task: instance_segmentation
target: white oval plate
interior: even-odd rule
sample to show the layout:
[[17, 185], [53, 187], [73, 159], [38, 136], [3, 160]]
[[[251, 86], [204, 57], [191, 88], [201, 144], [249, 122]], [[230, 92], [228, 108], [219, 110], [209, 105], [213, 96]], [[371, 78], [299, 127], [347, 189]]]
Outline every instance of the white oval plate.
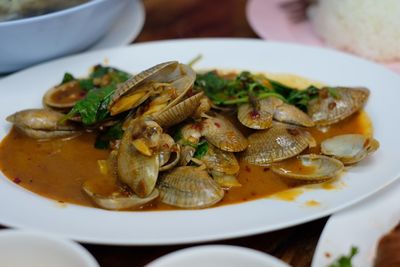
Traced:
[[255, 250], [244, 247], [225, 245], [205, 245], [203, 246], [191, 247], [173, 252], [161, 257], [150, 263], [145, 267], [185, 267], [189, 266], [194, 267], [202, 267], [206, 266], [211, 267], [241, 267], [245, 266], [258, 267], [290, 267], [286, 263], [268, 254]]
[[[73, 205], [61, 207], [56, 202], [36, 195], [23, 189], [4, 177], [0, 177], [0, 223], [11, 226], [46, 231], [84, 242], [94, 243], [147, 245], [188, 243], [237, 237], [266, 232], [310, 221], [330, 214], [355, 203], [376, 192], [395, 180], [400, 175], [400, 167], [398, 160], [400, 153], [398, 138], [399, 126], [396, 112], [400, 95], [400, 77], [379, 65], [339, 52], [290, 44], [277, 43], [246, 39], [212, 39], [190, 40], [166, 41], [139, 44], [128, 47], [90, 52], [53, 61], [17, 73], [0, 80], [0, 89], [2, 93], [2, 104], [0, 108], [0, 138], [9, 131], [10, 125], [4, 120], [7, 115], [21, 109], [40, 106], [42, 94], [53, 85], [58, 83], [66, 70], [77, 76], [86, 75], [90, 66], [100, 63], [107, 59], [109, 64], [131, 72], [137, 72], [163, 61], [172, 60], [188, 62], [201, 52], [203, 59], [195, 66], [200, 69], [211, 68], [245, 69], [252, 71], [286, 72], [293, 73], [325, 82], [332, 85], [362, 85], [371, 88], [371, 95], [366, 109], [373, 121], [376, 130], [375, 136], [381, 143], [380, 149], [365, 161], [347, 171], [340, 181], [346, 185], [340, 190], [309, 189], [295, 201], [289, 202], [268, 198], [240, 204], [200, 210], [185, 210], [154, 212], [116, 212]], [[318, 206], [310, 207], [304, 204], [311, 199], [320, 202]]]
[[354, 258], [352, 262], [354, 266], [373, 267], [376, 254], [377, 245], [380, 239], [400, 222], [400, 180], [396, 182], [365, 201], [332, 216], [328, 221], [319, 240], [313, 259], [312, 267], [327, 266], [335, 259], [343, 255], [347, 255], [352, 246], [358, 247], [359, 252]]

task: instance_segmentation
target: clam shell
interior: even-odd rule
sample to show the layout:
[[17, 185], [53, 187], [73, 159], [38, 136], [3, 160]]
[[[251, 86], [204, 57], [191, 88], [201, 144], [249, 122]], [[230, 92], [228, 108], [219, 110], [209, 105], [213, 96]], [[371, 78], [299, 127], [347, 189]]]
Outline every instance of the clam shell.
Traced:
[[242, 186], [235, 175], [230, 175], [218, 172], [212, 171], [211, 174], [214, 180], [223, 188], [227, 188], [238, 187]]
[[203, 121], [201, 133], [209, 142], [217, 147], [222, 150], [232, 152], [239, 152], [245, 150], [248, 144], [247, 140], [241, 132], [227, 119], [221, 115], [217, 115], [214, 117], [209, 117]]
[[37, 139], [46, 139], [62, 137], [68, 137], [73, 136], [79, 134], [79, 128], [74, 124], [68, 121], [64, 123], [59, 122], [64, 118], [64, 114], [48, 109], [27, 109], [15, 113], [7, 117], [6, 120], [12, 123], [20, 130], [29, 137]]
[[138, 86], [146, 81], [151, 80], [157, 81], [160, 75], [164, 75], [169, 72], [173, 69], [175, 69], [178, 64], [178, 61], [171, 61], [158, 64], [133, 76], [124, 83], [119, 84], [112, 97], [109, 104], [109, 107], [113, 106], [116, 101], [131, 90]]
[[360, 161], [370, 154], [377, 150], [379, 147], [379, 142], [374, 139], [370, 139], [360, 134], [347, 134], [343, 135], [339, 135], [325, 140], [321, 143], [321, 152], [326, 155], [335, 157], [341, 161], [346, 165], [354, 164]]
[[61, 109], [68, 109], [74, 107], [75, 103], [85, 97], [86, 93], [85, 91], [81, 89], [78, 82], [74, 80], [54, 87], [48, 90], [44, 95], [42, 101], [44, 105], [52, 108]]
[[91, 188], [84, 183], [82, 187], [83, 190], [99, 207], [110, 210], [134, 209], [139, 208], [144, 205], [156, 199], [159, 195], [159, 191], [155, 188], [147, 197], [141, 198], [134, 194], [127, 195], [120, 192], [116, 192], [108, 196], [104, 196], [96, 193], [91, 190]]
[[300, 155], [295, 158], [284, 161], [277, 163], [271, 164], [271, 170], [275, 173], [281, 176], [288, 178], [299, 180], [317, 182], [323, 182], [337, 176], [343, 171], [344, 167], [342, 162], [333, 158], [321, 155], [311, 154], [306, 155]]
[[220, 201], [224, 197], [224, 192], [220, 186], [210, 177], [206, 171], [192, 166], [185, 166], [176, 168], [170, 172], [162, 176], [158, 184], [158, 188], [160, 192], [160, 200], [164, 203], [182, 208], [205, 208], [213, 205]]
[[163, 127], [169, 127], [173, 125], [177, 124], [183, 121], [193, 114], [193, 113], [197, 108], [203, 95], [202, 92], [188, 98], [164, 111], [156, 114], [152, 115], [152, 118]]
[[306, 127], [314, 127], [315, 125], [312, 119], [305, 113], [296, 107], [292, 105], [285, 103], [283, 103], [277, 107], [276, 108], [273, 115], [273, 118], [278, 121], [286, 123], [293, 124]]
[[[162, 84], [162, 86], [169, 86], [176, 89], [176, 93], [173, 99], [172, 98], [166, 106], [156, 112], [162, 112], [174, 106], [181, 101], [184, 96], [190, 89], [192, 87], [196, 77], [196, 72], [188, 66], [174, 61], [159, 64], [134, 76], [127, 81], [119, 85], [115, 91], [110, 101], [109, 108], [113, 116], [114, 115], [138, 106], [137, 102], [140, 104], [150, 96], [150, 95], [159, 93], [154, 87], [155, 84]], [[138, 99], [139, 101], [133, 101], [132, 107], [124, 107], [122, 110], [113, 108], [126, 98], [134, 94], [138, 90], [142, 90], [149, 93], [143, 97]]]
[[[324, 126], [336, 123], [350, 116], [363, 107], [367, 101], [370, 93], [367, 88], [357, 88], [335, 87], [337, 88], [322, 89], [318, 97], [310, 101], [307, 107], [308, 114], [317, 126]], [[330, 90], [334, 90], [334, 95], [328, 92]]]
[[139, 151], [137, 150], [132, 141], [137, 132], [146, 132], [142, 129], [145, 127], [142, 120], [132, 120], [126, 131], [124, 133], [119, 146], [117, 158], [118, 172], [119, 179], [130, 187], [133, 191], [136, 194], [140, 197], [146, 197], [153, 191], [158, 177], [159, 169], [159, 156], [156, 152], [149, 156], [144, 155]]
[[207, 152], [205, 154], [201, 159], [201, 160], [206, 166], [210, 171], [214, 171], [230, 175], [234, 175], [238, 173], [240, 168], [237, 160], [235, 156], [232, 152], [229, 152], [221, 150], [209, 143]]
[[274, 126], [268, 129], [251, 134], [248, 138], [249, 144], [248, 148], [243, 153], [242, 158], [245, 162], [256, 165], [265, 166], [271, 163], [279, 161], [296, 156], [312, 144], [314, 141], [311, 135], [306, 131], [300, 128], [293, 126], [281, 124], [275, 124]]
[[259, 129], [265, 129], [271, 126], [274, 112], [276, 107], [283, 103], [280, 99], [273, 97], [269, 97], [265, 99], [258, 100], [257, 107], [253, 107], [250, 103], [243, 104], [239, 106], [238, 111], [237, 117], [240, 122], [245, 126], [249, 128], [261, 130]]

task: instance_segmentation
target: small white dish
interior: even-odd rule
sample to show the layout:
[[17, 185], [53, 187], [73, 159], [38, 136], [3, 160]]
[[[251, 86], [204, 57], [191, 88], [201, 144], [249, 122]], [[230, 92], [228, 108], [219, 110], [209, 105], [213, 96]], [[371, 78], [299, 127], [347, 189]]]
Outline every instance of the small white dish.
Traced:
[[321, 236], [314, 255], [312, 265], [313, 267], [326, 266], [340, 256], [348, 254], [352, 246], [357, 247], [359, 251], [353, 261], [353, 266], [359, 266], [370, 267], [374, 266], [374, 260], [376, 255], [377, 245], [380, 239], [400, 222], [400, 208], [398, 204], [400, 201], [400, 180], [396, 182], [380, 192], [376, 195], [357, 205], [331, 216], [326, 225]]
[[77, 243], [67, 240], [41, 233], [30, 232], [8, 229], [0, 231], [0, 251], [1, 267], [18, 267], [22, 266], [39, 267], [96, 267], [100, 267], [94, 258], [87, 250]]
[[193, 267], [241, 267], [245, 266], [258, 267], [290, 267], [286, 263], [268, 254], [248, 248], [235, 246], [223, 245], [208, 245], [202, 246], [192, 247], [176, 251], [159, 258], [147, 265], [147, 267], [184, 267], [188, 266]]
[[117, 20], [111, 27], [104, 37], [103, 37], [97, 42], [92, 46], [85, 51], [88, 51], [116, 47], [130, 44], [138, 36], [140, 32], [143, 27], [145, 19], [145, 10], [143, 4], [141, 0], [129, 0], [126, 6], [119, 16]]

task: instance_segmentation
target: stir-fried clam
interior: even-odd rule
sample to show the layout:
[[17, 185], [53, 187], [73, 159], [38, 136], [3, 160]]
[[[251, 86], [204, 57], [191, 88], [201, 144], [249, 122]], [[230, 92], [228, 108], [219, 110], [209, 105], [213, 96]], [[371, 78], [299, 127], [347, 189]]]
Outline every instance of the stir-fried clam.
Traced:
[[159, 112], [153, 115], [152, 114], [153, 120], [157, 122], [163, 127], [168, 127], [180, 123], [193, 114], [198, 107], [200, 103], [201, 98], [203, 97], [203, 93], [201, 92], [196, 94], [169, 108], [162, 112]]
[[160, 169], [158, 170], [163, 171], [168, 170], [172, 168], [177, 165], [180, 159], [181, 153], [180, 149], [180, 145], [176, 143], [175, 142], [172, 137], [165, 133], [161, 135], [159, 149], [158, 156], [159, 154]]
[[324, 126], [336, 123], [355, 113], [363, 107], [367, 101], [370, 93], [367, 88], [333, 87], [322, 88], [319, 93], [318, 97], [310, 101], [307, 106], [308, 114], [317, 126]]
[[159, 147], [159, 140], [162, 134], [162, 129], [159, 125], [152, 121], [146, 121], [142, 119], [138, 119], [137, 121], [132, 121], [124, 133], [118, 151], [117, 161], [118, 165], [118, 173], [120, 180], [128, 185], [132, 189], [134, 193], [141, 197], [145, 197], [151, 194], [155, 186], [158, 176], [160, 164], [159, 160], [160, 160], [158, 153], [156, 153]]
[[159, 196], [159, 191], [156, 189], [153, 190], [151, 194], [143, 198], [140, 197], [131, 192], [123, 191], [116, 191], [107, 196], [96, 193], [87, 183], [84, 183], [82, 187], [85, 193], [99, 206], [105, 209], [113, 210], [134, 209], [139, 208], [155, 199]]
[[195, 78], [195, 73], [189, 66], [173, 61], [159, 64], [134, 76], [125, 82], [119, 85], [113, 95], [109, 104], [109, 108], [111, 115], [116, 115], [122, 112], [130, 110], [139, 106], [146, 101], [150, 102], [141, 107], [140, 114], [142, 115], [151, 116], [163, 126], [170, 126], [179, 122], [191, 115], [201, 100], [199, 96], [190, 98], [185, 101], [174, 110], [170, 110], [179, 104], [186, 95], [193, 85]]
[[158, 184], [158, 188], [160, 192], [160, 198], [163, 203], [183, 208], [203, 208], [211, 206], [220, 201], [224, 197], [224, 192], [220, 186], [209, 176], [207, 172], [201, 168], [192, 166], [182, 166], [184, 167], [179, 167], [161, 176]]
[[[49, 109], [23, 110], [6, 118], [28, 136], [39, 139], [74, 136], [84, 129], [91, 131], [106, 131], [111, 129], [121, 133], [112, 140], [113, 146], [106, 164], [105, 176], [113, 178], [108, 181], [110, 188], [105, 191], [96, 186], [96, 179], [84, 182], [82, 190], [99, 206], [106, 209], [136, 209], [156, 199], [167, 204], [182, 208], [206, 208], [218, 203], [224, 196], [224, 190], [241, 186], [237, 178], [240, 173], [239, 162], [236, 157], [248, 164], [270, 167], [272, 172], [288, 179], [305, 182], [322, 182], [338, 176], [343, 169], [343, 165], [354, 164], [379, 148], [379, 142], [359, 134], [339, 135], [321, 142], [321, 155], [303, 155], [304, 151], [317, 145], [308, 128], [334, 124], [352, 115], [364, 106], [369, 96], [369, 90], [364, 88], [327, 87], [320, 89], [312, 88], [301, 95], [301, 105], [295, 105], [294, 101], [299, 94], [290, 99], [269, 88], [265, 89], [263, 83], [247, 74], [239, 78], [232, 91], [247, 83], [252, 83], [252, 90], [267, 90], [262, 98], [248, 92], [239, 92], [238, 97], [246, 95], [247, 100], [233, 98], [234, 107], [228, 112], [224, 103], [214, 102], [221, 95], [220, 87], [227, 84], [224, 79], [217, 81], [213, 78], [215, 98], [209, 95], [210, 91], [194, 86], [197, 74], [188, 66], [175, 61], [169, 61], [154, 66], [133, 76], [128, 75], [96, 108], [105, 107], [100, 117], [95, 113], [94, 124], [88, 125], [79, 121], [75, 123], [68, 116]], [[43, 98], [43, 106], [58, 110], [70, 110], [77, 101], [85, 97], [86, 92], [82, 92], [78, 80], [72, 80], [50, 89]], [[223, 99], [231, 102], [230, 96]], [[237, 111], [237, 119], [232, 117]], [[287, 92], [287, 87], [280, 85]], [[85, 124], [79, 128], [79, 123]]]
[[242, 160], [248, 163], [256, 165], [267, 166], [272, 163], [293, 157], [297, 155], [310, 146], [315, 146], [315, 141], [311, 135], [303, 129], [294, 126], [276, 123], [269, 129], [253, 133], [248, 137], [249, 145], [242, 155]]
[[201, 126], [201, 133], [209, 142], [217, 147], [222, 150], [230, 152], [239, 152], [245, 150], [248, 144], [247, 140], [244, 136], [228, 119], [221, 115], [217, 115], [212, 117], [207, 117], [203, 122]]
[[360, 161], [370, 154], [377, 150], [379, 147], [379, 143], [376, 139], [370, 138], [366, 138], [365, 136], [358, 134], [347, 134], [337, 136], [324, 140], [321, 144], [321, 152], [326, 155], [334, 157], [340, 160], [346, 165], [353, 164]]
[[344, 167], [342, 162], [332, 158], [326, 156], [313, 154], [306, 154], [304, 155], [300, 155], [294, 158], [279, 162], [271, 165], [271, 170], [275, 173], [282, 176], [287, 178], [299, 180], [316, 183], [325, 181], [335, 177], [341, 173]]
[[309, 116], [295, 106], [285, 103], [280, 99], [276, 97], [272, 96], [267, 98], [259, 100], [254, 100], [249, 103], [240, 105], [238, 109], [238, 119], [241, 123], [247, 127], [254, 129], [264, 129], [269, 128], [272, 124], [273, 119], [282, 122], [307, 127], [313, 127], [314, 123]]
[[238, 114], [237, 116], [239, 121], [245, 126], [249, 128], [256, 129], [264, 129], [268, 128], [272, 125], [272, 121], [275, 108], [276, 108], [276, 104], [275, 100], [281, 101], [273, 97], [268, 98], [259, 100], [255, 100], [251, 103], [242, 104], [238, 108]]
[[209, 172], [212, 176], [222, 187], [227, 188], [241, 186], [239, 182], [236, 177], [238, 175], [240, 167], [235, 155], [231, 152], [224, 151], [216, 147], [210, 143], [205, 143], [205, 150], [204, 155], [199, 155], [199, 160], [203, 162], [206, 166]]
[[79, 134], [79, 128], [75, 123], [69, 122], [61, 123], [61, 121], [64, 117], [64, 115], [58, 112], [46, 109], [27, 109], [15, 113], [7, 117], [6, 120], [12, 123], [25, 134], [32, 138], [39, 139], [47, 139], [61, 137], [70, 137]]

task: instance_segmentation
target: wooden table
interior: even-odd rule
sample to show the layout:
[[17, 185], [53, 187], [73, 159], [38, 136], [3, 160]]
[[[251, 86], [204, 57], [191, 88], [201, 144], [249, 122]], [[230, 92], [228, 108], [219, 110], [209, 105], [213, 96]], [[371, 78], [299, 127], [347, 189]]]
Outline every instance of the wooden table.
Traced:
[[[146, 20], [143, 30], [134, 43], [166, 39], [209, 37], [235, 37], [258, 38], [248, 25], [245, 15], [246, 0], [144, 0], [146, 11]], [[280, 258], [291, 265], [301, 267], [309, 266], [319, 237], [327, 219], [325, 218], [302, 225], [270, 233], [243, 238], [215, 242], [211, 244], [227, 244], [247, 247], [271, 254]], [[84, 245], [94, 255], [102, 267], [125, 267], [142, 266], [159, 257], [173, 251], [198, 244], [177, 246], [151, 246], [147, 247], [133, 246], [118, 246]]]

